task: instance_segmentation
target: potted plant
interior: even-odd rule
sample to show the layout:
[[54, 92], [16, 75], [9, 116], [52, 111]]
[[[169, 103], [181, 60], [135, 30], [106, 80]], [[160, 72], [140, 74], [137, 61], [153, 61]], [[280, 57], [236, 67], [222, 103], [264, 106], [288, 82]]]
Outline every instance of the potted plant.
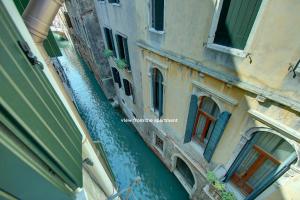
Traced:
[[107, 58], [113, 56], [113, 51], [109, 49], [104, 49], [103, 54], [104, 57]]
[[209, 171], [208, 173], [207, 171], [207, 179], [210, 184], [209, 183], [209, 188], [208, 192], [217, 200], [236, 200], [235, 195], [234, 197], [233, 193], [226, 191], [226, 188], [224, 184], [218, 180], [216, 176], [213, 172]]
[[127, 66], [127, 64], [125, 60], [123, 59], [116, 59], [116, 64], [119, 69], [125, 69]]
[[223, 191], [221, 195], [222, 196], [222, 200], [236, 200], [236, 199], [233, 193], [227, 191]]

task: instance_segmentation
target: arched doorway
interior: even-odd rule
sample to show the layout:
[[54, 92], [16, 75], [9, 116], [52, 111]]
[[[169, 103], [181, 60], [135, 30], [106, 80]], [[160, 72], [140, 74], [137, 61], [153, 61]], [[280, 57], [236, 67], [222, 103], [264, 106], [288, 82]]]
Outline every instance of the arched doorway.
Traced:
[[193, 175], [192, 172], [188, 166], [181, 158], [177, 157], [176, 161], [176, 165], [175, 167], [176, 169], [182, 177], [187, 185], [188, 185], [189, 188], [192, 189], [195, 183], [195, 180]]

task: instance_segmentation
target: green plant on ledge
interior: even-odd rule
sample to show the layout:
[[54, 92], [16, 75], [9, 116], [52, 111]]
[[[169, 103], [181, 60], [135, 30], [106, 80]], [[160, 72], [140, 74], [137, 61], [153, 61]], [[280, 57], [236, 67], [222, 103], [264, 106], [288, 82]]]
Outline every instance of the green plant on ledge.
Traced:
[[222, 200], [236, 200], [236, 199], [233, 193], [227, 191], [223, 191], [221, 194]]
[[216, 175], [212, 171], [208, 171], [206, 177], [208, 181], [211, 185], [217, 192], [219, 196], [223, 200], [236, 200], [236, 199], [233, 193], [231, 192], [226, 191], [226, 188], [224, 184], [217, 179]]
[[113, 51], [109, 49], [104, 49], [103, 54], [104, 57], [107, 58], [113, 56]]
[[123, 59], [116, 59], [116, 64], [119, 69], [123, 69], [127, 67], [127, 64], [125, 60]]

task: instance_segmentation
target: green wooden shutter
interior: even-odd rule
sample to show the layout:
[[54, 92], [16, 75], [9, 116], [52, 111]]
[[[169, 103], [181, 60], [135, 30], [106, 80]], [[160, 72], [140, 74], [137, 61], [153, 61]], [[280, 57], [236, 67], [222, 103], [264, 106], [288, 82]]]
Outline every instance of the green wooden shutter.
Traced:
[[190, 104], [189, 109], [188, 116], [186, 124], [186, 128], [185, 132], [184, 143], [187, 143], [191, 141], [193, 129], [197, 113], [198, 105], [198, 97], [195, 95], [191, 95]]
[[224, 131], [228, 121], [231, 115], [229, 112], [225, 111], [221, 113], [218, 118], [215, 125], [210, 137], [207, 145], [205, 149], [203, 154], [205, 159], [206, 159], [209, 163], [210, 161], [218, 143]]
[[154, 17], [154, 26], [155, 30], [162, 31], [163, 31], [164, 27], [164, 0], [153, 0], [152, 2], [153, 6], [152, 4], [152, 9], [154, 9], [154, 16], [152, 16], [152, 18]]
[[[55, 57], [62, 56], [62, 54], [58, 46], [53, 34], [51, 30], [49, 30], [48, 34], [47, 39], [44, 40], [43, 45], [49, 57]], [[29, 2], [29, 0], [14, 0], [14, 2], [20, 14], [21, 15], [22, 15], [25, 9]]]
[[125, 58], [127, 65], [128, 70], [131, 70], [130, 61], [129, 53], [128, 49], [128, 45], [127, 38], [123, 38], [123, 45], [125, 54]]
[[5, 11], [1, 10], [0, 16], [0, 57], [5, 59], [0, 59], [1, 69], [0, 77], [1, 83], [1, 94], [0, 103], [2, 111], [0, 116], [1, 122], [7, 127], [30, 149], [59, 177], [65, 181], [70, 187], [74, 189], [82, 186], [82, 169], [81, 146], [81, 135], [71, 117], [58, 96], [41, 69], [38, 66], [30, 64], [17, 42], [23, 39]]
[[214, 43], [222, 45], [239, 49], [244, 49], [255, 20], [261, 4], [262, 0], [224, 0], [223, 3], [217, 28], [215, 35]]

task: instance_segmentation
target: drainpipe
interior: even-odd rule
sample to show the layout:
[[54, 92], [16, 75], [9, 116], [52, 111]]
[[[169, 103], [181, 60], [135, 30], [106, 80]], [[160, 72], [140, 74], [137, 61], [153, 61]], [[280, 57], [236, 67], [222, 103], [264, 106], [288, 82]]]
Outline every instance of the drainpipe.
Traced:
[[80, 131], [82, 135], [82, 155], [83, 159], [89, 158], [92, 162], [93, 166], [86, 167], [87, 171], [95, 178], [97, 183], [101, 188], [106, 195], [108, 196], [112, 195], [115, 191], [113, 184], [106, 173], [104, 169], [97, 156], [93, 147], [93, 143], [90, 138], [89, 133], [79, 115], [71, 99], [65, 89], [61, 81], [52, 64], [51, 60], [43, 46], [43, 42], [47, 37], [50, 26], [59, 9], [63, 5], [64, 0], [31, 0], [25, 10], [23, 14], [23, 19], [31, 35], [39, 50], [47, 65], [47, 68], [51, 75], [54, 79], [59, 89], [62, 94], [63, 95], [59, 97], [65, 99], [67, 103], [66, 107], [68, 108], [69, 113]]

